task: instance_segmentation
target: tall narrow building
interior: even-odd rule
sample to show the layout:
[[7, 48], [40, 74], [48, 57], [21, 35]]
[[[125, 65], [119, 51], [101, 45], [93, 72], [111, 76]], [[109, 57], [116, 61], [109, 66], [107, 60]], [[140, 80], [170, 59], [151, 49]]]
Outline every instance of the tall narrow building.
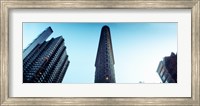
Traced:
[[111, 39], [110, 28], [107, 26], [103, 26], [101, 32], [98, 48], [97, 53], [95, 65], [96, 69], [95, 74], [95, 83], [113, 83], [117, 82], [115, 80], [114, 63], [115, 65], [114, 58], [112, 44]]
[[[48, 41], [44, 41], [47, 39], [43, 39], [39, 40], [44, 42], [41, 43], [41, 42], [37, 44], [23, 60], [23, 82], [26, 83], [61, 83], [63, 79], [69, 65], [69, 63], [68, 56], [66, 51], [66, 47], [64, 44], [64, 40], [62, 36], [60, 36], [56, 38], [52, 38], [52, 39]], [[42, 38], [46, 38], [41, 36], [48, 36], [46, 35], [42, 34], [38, 37]]]

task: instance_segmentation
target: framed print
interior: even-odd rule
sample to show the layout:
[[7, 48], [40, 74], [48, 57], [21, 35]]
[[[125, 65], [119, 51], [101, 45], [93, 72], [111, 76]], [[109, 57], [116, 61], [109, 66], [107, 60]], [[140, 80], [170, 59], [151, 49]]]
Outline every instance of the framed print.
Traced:
[[[15, 50], [11, 50], [11, 57], [17, 57], [20, 59], [11, 59], [13, 65], [18, 65], [11, 67], [16, 67], [20, 70], [10, 71], [10, 76], [14, 76], [10, 80], [10, 96], [15, 97], [36, 97], [40, 96], [47, 97], [113, 97], [113, 95], [120, 97], [139, 97], [143, 96], [150, 97], [190, 97], [190, 74], [190, 42], [181, 39], [185, 38], [190, 39], [190, 20], [190, 10], [181, 10], [181, 9], [176, 12], [173, 10], [144, 10], [140, 9], [136, 10], [105, 9], [97, 10], [93, 9], [75, 10], [51, 10], [51, 13], [46, 10], [28, 10], [17, 9], [19, 10], [10, 11], [11, 16], [9, 25], [13, 27], [10, 33], [10, 38], [18, 39], [16, 41], [11, 40], [14, 43], [9, 46]], [[178, 79], [173, 79], [171, 80], [175, 83], [166, 84], [160, 84], [161, 81], [156, 70], [160, 61], [164, 55], [168, 56], [172, 51], [172, 57], [181, 56], [178, 60], [179, 61], [178, 68]], [[39, 30], [42, 32], [37, 39], [40, 39], [40, 36], [44, 36], [48, 32], [52, 32], [44, 43], [41, 43], [32, 50], [28, 50], [38, 40], [34, 40], [27, 48], [23, 50], [23, 55], [29, 54], [23, 59], [23, 76], [17, 73], [22, 73], [22, 69], [17, 63], [22, 60], [20, 56], [22, 52], [17, 49], [16, 45], [22, 45], [32, 37], [38, 34], [31, 35], [35, 29], [39, 29], [42, 25], [44, 27]], [[59, 74], [55, 74], [55, 69], [48, 68], [52, 71], [45, 70], [48, 67], [54, 66], [54, 62], [51, 61], [54, 55], [59, 54], [59, 49], [63, 47], [67, 49], [63, 49], [66, 53], [64, 60], [66, 60], [66, 65], [67, 70], [64, 78], [62, 84], [56, 83], [56, 79], [59, 79]], [[99, 47], [103, 48], [102, 43], [98, 44], [99, 35], [103, 36], [104, 30], [105, 27], [108, 34], [106, 38], [111, 40], [99, 41], [103, 42], [107, 41], [107, 48], [99, 49]], [[49, 42], [53, 42], [60, 38], [63, 43], [59, 46], [55, 47], [55, 53], [51, 49], [53, 45], [46, 46]], [[148, 88], [153, 89], [150, 91], [155, 92], [169, 90], [168, 93], [161, 92], [157, 93], [149, 93]], [[52, 88], [52, 89], [47, 89], [42, 92], [33, 92], [44, 89], [48, 86]], [[146, 64], [146, 69], [142, 69], [141, 64]], [[33, 74], [34, 69], [38, 69], [38, 74]], [[151, 17], [151, 19], [142, 18], [144, 13], [146, 17]], [[24, 36], [15, 36], [15, 32]], [[93, 94], [87, 91], [92, 88]], [[55, 58], [58, 62], [63, 58]], [[163, 79], [165, 76], [166, 72], [163, 72]], [[23, 92], [19, 92], [20, 89], [24, 89]], [[176, 91], [180, 89], [184, 89], [180, 92]], [[179, 71], [179, 70], [188, 69], [185, 71]], [[102, 13], [100, 18], [98, 13]], [[177, 46], [178, 44], [178, 51], [176, 54]], [[109, 54], [109, 58], [104, 54]], [[62, 65], [57, 68], [62, 69]], [[151, 52], [150, 54], [146, 55], [147, 52]], [[98, 91], [105, 92], [100, 94]], [[33, 17], [31, 20], [27, 17]], [[156, 29], [161, 31], [152, 31]], [[105, 52], [100, 50], [109, 50]], [[32, 52], [26, 53], [27, 50]], [[50, 94], [51, 90], [55, 91]], [[154, 13], [147, 14], [152, 11]], [[58, 14], [52, 18], [54, 14]], [[52, 17], [48, 19], [44, 17]], [[181, 18], [177, 19], [177, 17], [185, 17]], [[93, 32], [89, 30], [93, 28]], [[23, 42], [19, 40], [23, 38]], [[83, 48], [87, 46], [87, 50]], [[42, 65], [38, 65], [41, 61]], [[48, 66], [51, 62], [52, 66]], [[158, 80], [154, 80], [155, 76]], [[128, 90], [132, 92], [124, 92]], [[118, 17], [116, 19], [111, 17]], [[183, 48], [182, 43], [185, 44]], [[49, 50], [52, 52], [45, 52]], [[167, 12], [167, 18], [165, 15]], [[184, 66], [183, 64], [189, 64]], [[52, 77], [46, 77], [52, 75]], [[178, 36], [179, 34], [183, 36]], [[101, 58], [96, 57], [101, 56]], [[116, 87], [119, 89], [114, 89]]]
[[1, 72], [0, 77], [1, 91], [1, 105], [5, 106], [10, 105], [108, 105], [199, 105], [199, 51], [199, 14], [199, 0], [188, 0], [182, 1], [178, 0], [172, 1], [168, 0], [144, 1], [139, 0], [121, 1], [117, 0], [105, 1], [94, 0], [90, 1], [85, 0], [73, 1], [50, 1], [15, 1], [3, 0], [1, 3], [1, 35], [0, 64]]

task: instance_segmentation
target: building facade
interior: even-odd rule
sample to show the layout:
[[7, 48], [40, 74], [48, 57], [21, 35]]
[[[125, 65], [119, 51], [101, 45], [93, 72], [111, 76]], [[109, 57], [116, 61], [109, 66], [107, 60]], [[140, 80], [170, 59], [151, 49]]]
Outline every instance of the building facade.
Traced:
[[177, 83], [177, 54], [171, 53], [171, 55], [167, 57], [164, 57], [163, 61], [160, 61], [159, 65], [157, 69], [157, 72], [163, 83]]
[[[38, 43], [31, 51], [23, 60], [23, 82], [26, 83], [61, 83], [63, 79], [69, 65], [69, 63], [68, 56], [66, 51], [66, 47], [64, 44], [64, 40], [62, 36], [56, 38], [52, 38], [50, 41], [45, 41], [46, 39], [42, 42], [44, 43]], [[44, 34], [40, 36], [46, 36]], [[40, 37], [43, 38], [45, 37]]]
[[107, 26], [103, 26], [101, 32], [98, 48], [97, 53], [95, 65], [96, 68], [95, 73], [95, 81], [93, 82], [98, 83], [115, 83], [116, 81], [115, 82], [115, 78], [114, 63], [115, 65], [114, 58], [112, 44], [111, 39], [110, 28]]
[[23, 52], [23, 59], [34, 49], [37, 44], [40, 44], [44, 42], [53, 32], [52, 28], [50, 27], [47, 28], [40, 34], [39, 35], [36, 39], [34, 39], [32, 43], [28, 45], [28, 46]]

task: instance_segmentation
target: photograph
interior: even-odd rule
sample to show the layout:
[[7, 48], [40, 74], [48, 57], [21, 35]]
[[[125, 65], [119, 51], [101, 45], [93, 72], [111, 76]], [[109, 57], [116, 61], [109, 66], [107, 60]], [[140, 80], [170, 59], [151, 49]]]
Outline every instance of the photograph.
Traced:
[[0, 5], [1, 12], [0, 29], [1, 37], [0, 42], [0, 105], [5, 106], [24, 106], [28, 105], [39, 106], [63, 106], [67, 105], [74, 106], [80, 105], [89, 106], [128, 106], [132, 105], [137, 106], [161, 106], [165, 105], [170, 106], [200, 106], [200, 97], [199, 93], [200, 83], [199, 72], [200, 66], [200, 50], [199, 46], [200, 42], [200, 13], [200, 0], [128, 0], [74, 0], [47, 0], [43, 1], [27, 0], [1, 0]]
[[23, 79], [22, 83], [52, 83], [75, 84], [114, 83], [122, 84], [125, 83], [129, 84], [133, 83], [177, 83], [177, 52], [178, 22], [95, 22], [42, 22], [23, 22], [23, 26], [22, 30], [23, 34]]

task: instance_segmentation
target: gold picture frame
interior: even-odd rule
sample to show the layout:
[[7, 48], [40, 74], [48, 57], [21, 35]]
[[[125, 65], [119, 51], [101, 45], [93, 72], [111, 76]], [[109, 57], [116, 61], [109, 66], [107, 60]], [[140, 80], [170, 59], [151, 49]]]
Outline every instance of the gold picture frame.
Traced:
[[[147, 1], [137, 0], [112, 0], [108, 1], [104, 0], [64, 0], [66, 1], [58, 0], [26, 0], [28, 1], [20, 0], [21, 1], [15, 0], [0, 0], [1, 5], [0, 18], [1, 27], [0, 34], [1, 32], [0, 41], [0, 102], [1, 106], [8, 106], [15, 105], [19, 106], [24, 105], [80, 105], [123, 105], [179, 105], [185, 105], [200, 106], [200, 93], [199, 95], [200, 87], [200, 66], [199, 68], [200, 62], [200, 29], [200, 0], [157, 0], [153, 1], [145, 0]], [[91, 9], [100, 9], [104, 8], [109, 9], [165, 9], [191, 9], [192, 13], [191, 18], [192, 16], [192, 28], [191, 32], [192, 36], [192, 42], [191, 46], [192, 50], [191, 52], [192, 56], [191, 58], [192, 64], [192, 86], [191, 97], [179, 97], [175, 98], [169, 97], [164, 98], [157, 97], [153, 98], [143, 97], [128, 97], [124, 98], [118, 97], [101, 97], [89, 98], [83, 97], [85, 98], [77, 97], [78, 98], [72, 97], [50, 97], [52, 98], [44, 97], [28, 98], [22, 97], [18, 98], [14, 97], [9, 97], [9, 86], [8, 82], [9, 82], [8, 78], [9, 74], [9, 18], [9, 10], [14, 9], [22, 9], [20, 8], [27, 9], [58, 9], [62, 8], [69, 9], [73, 8], [86, 9], [84, 8]]]

